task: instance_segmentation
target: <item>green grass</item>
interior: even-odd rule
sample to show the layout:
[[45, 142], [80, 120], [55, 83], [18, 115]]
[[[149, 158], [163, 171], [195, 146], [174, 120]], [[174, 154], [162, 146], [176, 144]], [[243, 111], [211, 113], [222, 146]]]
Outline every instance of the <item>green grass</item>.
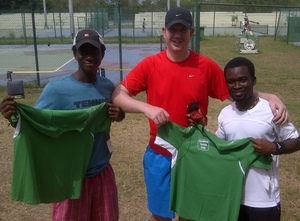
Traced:
[[[238, 56], [245, 56], [254, 62], [256, 69], [257, 82], [255, 89], [265, 92], [275, 93], [281, 98], [288, 108], [290, 115], [290, 120], [298, 128], [300, 128], [300, 94], [299, 90], [300, 80], [300, 48], [296, 46], [286, 44], [286, 42], [274, 41], [272, 37], [262, 37], [259, 41], [259, 54], [240, 54], [235, 50], [234, 37], [206, 37], [204, 41], [201, 41], [201, 53], [214, 59], [222, 68], [232, 58]], [[148, 140], [148, 128], [147, 119], [141, 114], [127, 114], [125, 120], [119, 123], [113, 123], [111, 133], [112, 142], [114, 147], [112, 162], [116, 175], [119, 194], [120, 214], [120, 221], [146, 221], [150, 220], [149, 212], [146, 207], [146, 198], [143, 177], [142, 157]], [[0, 168], [1, 179], [0, 186], [0, 197], [1, 201], [0, 220], [21, 221], [50, 221], [50, 205], [46, 204], [36, 206], [32, 206], [12, 201], [9, 198], [11, 178], [12, 138], [13, 130], [7, 126], [7, 121], [2, 117], [0, 117], [0, 149], [1, 153]], [[300, 203], [300, 161], [299, 163], [300, 152], [281, 156], [280, 165], [280, 176], [282, 207], [282, 221], [299, 221], [300, 213], [299, 207]], [[222, 107], [229, 103], [227, 102], [221, 102], [210, 99], [209, 114], [209, 128], [213, 133], [217, 126], [217, 116]], [[25, 86], [26, 99], [20, 101], [33, 105], [43, 88]], [[4, 98], [6, 92], [5, 86], [0, 89], [0, 99]], [[143, 100], [145, 99], [145, 94], [141, 93], [137, 98]]]

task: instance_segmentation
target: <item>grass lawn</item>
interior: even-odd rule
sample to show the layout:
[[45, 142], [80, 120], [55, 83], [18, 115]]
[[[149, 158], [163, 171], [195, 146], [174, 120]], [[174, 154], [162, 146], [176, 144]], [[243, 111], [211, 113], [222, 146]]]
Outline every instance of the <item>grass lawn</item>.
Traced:
[[[298, 90], [300, 83], [300, 48], [296, 46], [286, 44], [285, 42], [274, 41], [272, 37], [261, 37], [259, 40], [259, 54], [240, 54], [235, 50], [234, 37], [208, 37], [203, 41], [201, 41], [201, 53], [210, 57], [217, 61], [222, 68], [232, 58], [238, 56], [243, 56], [248, 58], [254, 62], [256, 69], [257, 83], [255, 87], [256, 90], [277, 94], [287, 106], [290, 116], [290, 120], [298, 128], [300, 128], [300, 119], [299, 115], [300, 99], [300, 94]], [[142, 163], [143, 155], [148, 139], [148, 127], [147, 120], [142, 114], [127, 114], [125, 120], [119, 123], [113, 123], [111, 133], [114, 150], [112, 161], [116, 176], [119, 193], [120, 217], [120, 221], [145, 221], [150, 220], [150, 215], [146, 207], [146, 198], [143, 177], [143, 170]], [[19, 221], [51, 221], [51, 206], [47, 204], [32, 206], [10, 200], [10, 192], [12, 161], [12, 152], [13, 148], [12, 139], [13, 129], [7, 126], [7, 122], [1, 115], [0, 120], [0, 172], [1, 176], [0, 189], [0, 220]], [[300, 203], [300, 161], [299, 163], [300, 151], [293, 154], [281, 156], [280, 165], [280, 177], [282, 205], [282, 221], [299, 221], [300, 213], [299, 207]], [[213, 132], [217, 127], [217, 116], [222, 107], [229, 103], [217, 101], [211, 99], [209, 109], [209, 129]], [[19, 101], [33, 105], [42, 90], [41, 88], [26, 88], [26, 98]], [[2, 99], [6, 94], [6, 88], [0, 88], [0, 98]], [[137, 96], [138, 99], [144, 100], [146, 95], [142, 93]]]

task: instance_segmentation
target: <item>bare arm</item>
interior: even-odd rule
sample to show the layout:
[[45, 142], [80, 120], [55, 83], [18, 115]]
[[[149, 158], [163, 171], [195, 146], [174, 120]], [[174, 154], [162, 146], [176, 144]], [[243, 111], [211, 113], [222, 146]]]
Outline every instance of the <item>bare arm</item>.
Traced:
[[271, 142], [264, 139], [256, 139], [252, 138], [253, 146], [256, 150], [259, 153], [263, 155], [276, 154], [287, 154], [295, 152], [299, 150], [300, 150], [300, 135], [298, 138], [290, 139], [280, 142]]
[[254, 22], [256, 21], [248, 20], [252, 23], [259, 24], [259, 22]]
[[162, 108], [151, 105], [145, 102], [134, 99], [127, 89], [122, 85], [119, 85], [114, 91], [112, 95], [112, 100], [115, 105], [119, 106], [122, 110], [122, 111], [130, 113], [142, 113], [148, 118], [152, 120], [153, 120], [156, 125], [160, 125], [169, 121], [169, 114]]

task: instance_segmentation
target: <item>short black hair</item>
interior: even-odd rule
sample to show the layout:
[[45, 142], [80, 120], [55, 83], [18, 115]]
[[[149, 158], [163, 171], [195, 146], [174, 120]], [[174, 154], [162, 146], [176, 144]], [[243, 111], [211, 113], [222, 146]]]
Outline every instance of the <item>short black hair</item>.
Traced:
[[248, 59], [244, 57], [236, 57], [232, 59], [225, 65], [224, 72], [225, 75], [226, 73], [226, 72], [229, 68], [233, 68], [242, 66], [246, 66], [247, 67], [249, 72], [252, 79], [255, 80], [255, 68], [253, 63]]

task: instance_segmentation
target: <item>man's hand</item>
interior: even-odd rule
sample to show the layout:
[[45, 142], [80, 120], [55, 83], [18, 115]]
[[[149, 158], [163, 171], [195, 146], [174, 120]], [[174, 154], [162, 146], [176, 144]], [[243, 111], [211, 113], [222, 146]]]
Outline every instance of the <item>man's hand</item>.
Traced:
[[161, 125], [162, 125], [170, 120], [170, 116], [167, 111], [166, 111], [162, 108], [158, 107], [148, 104], [146, 104], [144, 113], [146, 117], [150, 119], [159, 127]]
[[198, 111], [194, 111], [188, 114], [186, 114], [186, 119], [187, 117], [189, 126], [196, 126], [198, 124], [202, 124], [200, 125], [205, 126], [206, 124], [205, 119], [203, 115], [199, 109]]
[[276, 96], [274, 95], [270, 97], [269, 103], [270, 107], [274, 116], [273, 121], [276, 124], [283, 124], [288, 122], [289, 118], [289, 114], [287, 109], [283, 102]]
[[113, 120], [118, 122], [122, 121], [125, 117], [125, 113], [117, 106], [111, 103], [106, 103], [107, 108], [108, 106], [108, 111], [109, 115]]
[[266, 155], [272, 154], [276, 152], [276, 145], [272, 142], [268, 141], [264, 139], [259, 139], [251, 138], [252, 144], [253, 142], [253, 147], [259, 154]]
[[4, 117], [10, 121], [11, 121], [11, 116], [17, 113], [17, 104], [14, 99], [16, 99], [12, 96], [8, 96], [4, 98], [3, 98], [2, 102], [1, 100], [0, 109], [1, 113]]
[[0, 109], [1, 113], [4, 117], [5, 118], [9, 121], [11, 126], [14, 127], [16, 127], [17, 123], [12, 121], [11, 116], [17, 114], [17, 101], [16, 103], [13, 96], [7, 96], [1, 101], [0, 105]]
[[274, 116], [273, 121], [276, 124], [283, 124], [288, 122], [289, 118], [288, 110], [284, 104], [276, 95], [262, 92], [257, 91], [259, 92], [254, 92], [258, 94], [259, 98], [260, 97], [267, 100], [268, 101], [272, 112]]

